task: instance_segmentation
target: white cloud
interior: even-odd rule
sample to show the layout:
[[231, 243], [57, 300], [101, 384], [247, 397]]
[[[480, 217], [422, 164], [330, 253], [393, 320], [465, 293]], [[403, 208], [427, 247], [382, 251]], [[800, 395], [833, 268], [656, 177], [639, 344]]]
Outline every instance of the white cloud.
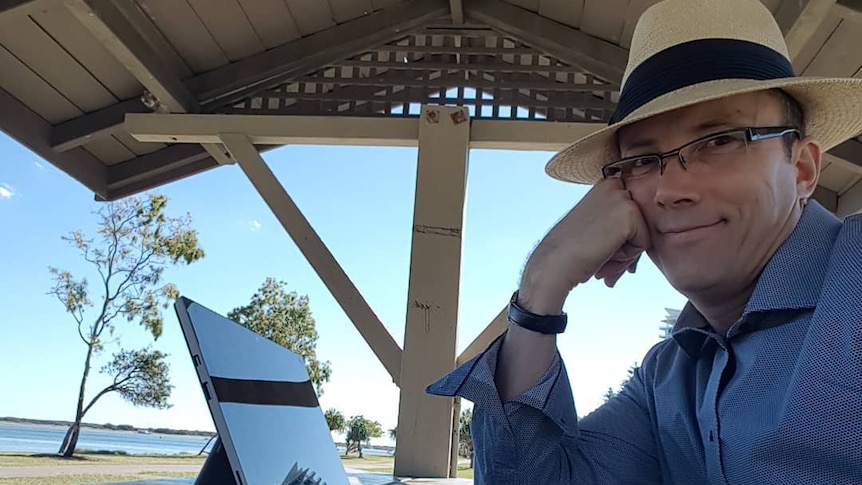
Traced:
[[35, 166], [39, 169], [42, 170], [46, 169], [45, 168], [45, 166], [41, 163], [37, 161], [34, 161]]
[[0, 198], [7, 199], [11, 198], [17, 195], [17, 194], [13, 187], [5, 183], [0, 183]]
[[249, 224], [252, 231], [256, 231], [260, 229], [262, 225], [261, 224], [258, 220], [254, 220], [249, 223]]

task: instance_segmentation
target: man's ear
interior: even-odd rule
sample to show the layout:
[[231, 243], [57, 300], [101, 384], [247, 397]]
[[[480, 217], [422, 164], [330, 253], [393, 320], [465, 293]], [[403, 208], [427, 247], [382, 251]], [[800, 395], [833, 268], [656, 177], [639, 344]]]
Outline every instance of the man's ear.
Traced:
[[810, 199], [815, 191], [819, 180], [822, 157], [821, 147], [819, 142], [810, 136], [806, 136], [797, 142], [794, 146], [792, 159], [796, 169], [796, 179], [797, 193], [800, 199]]

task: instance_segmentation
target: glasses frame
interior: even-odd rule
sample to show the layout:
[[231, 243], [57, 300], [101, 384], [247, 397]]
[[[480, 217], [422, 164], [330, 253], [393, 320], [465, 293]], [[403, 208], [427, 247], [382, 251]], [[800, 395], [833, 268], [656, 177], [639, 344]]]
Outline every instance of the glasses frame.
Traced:
[[666, 165], [665, 159], [676, 156], [679, 161], [682, 168], [686, 170], [686, 162], [681, 152], [692, 145], [703, 142], [712, 138], [735, 133], [745, 133], [747, 143], [763, 140], [783, 137], [793, 133], [797, 138], [801, 138], [801, 130], [797, 128], [789, 126], [776, 126], [774, 127], [746, 127], [729, 129], [703, 136], [687, 143], [673, 150], [661, 153], [650, 153], [623, 158], [607, 164], [601, 167], [603, 178], [607, 179], [616, 177], [616, 175], [608, 175], [608, 169], [632, 160], [647, 158], [653, 158], [657, 159], [659, 166], [659, 175], [663, 175]]

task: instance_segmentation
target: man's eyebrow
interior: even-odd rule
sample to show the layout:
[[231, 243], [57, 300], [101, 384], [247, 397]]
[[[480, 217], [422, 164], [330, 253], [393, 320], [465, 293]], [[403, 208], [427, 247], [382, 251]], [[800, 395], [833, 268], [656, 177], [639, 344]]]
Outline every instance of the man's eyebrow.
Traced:
[[742, 126], [741, 124], [729, 121], [732, 117], [726, 114], [708, 119], [697, 124], [692, 128], [692, 132], [695, 136], [707, 134], [706, 132], [721, 128], [727, 129], [736, 128]]
[[[706, 135], [710, 132], [719, 129], [730, 129], [742, 126], [742, 124], [728, 121], [734, 117], [728, 113], [721, 113], [698, 123], [691, 127], [689, 131], [693, 140], [700, 136]], [[620, 147], [626, 151], [632, 151], [646, 148], [658, 151], [659, 142], [653, 138], [644, 138], [635, 140]]]

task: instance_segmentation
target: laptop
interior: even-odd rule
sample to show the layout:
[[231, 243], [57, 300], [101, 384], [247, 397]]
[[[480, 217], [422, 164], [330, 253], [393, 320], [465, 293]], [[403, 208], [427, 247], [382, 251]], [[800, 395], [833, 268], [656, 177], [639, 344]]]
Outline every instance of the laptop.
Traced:
[[180, 297], [174, 306], [218, 436], [195, 484], [218, 485], [349, 485], [348, 479], [304, 363], [302, 357], [185, 297]]

